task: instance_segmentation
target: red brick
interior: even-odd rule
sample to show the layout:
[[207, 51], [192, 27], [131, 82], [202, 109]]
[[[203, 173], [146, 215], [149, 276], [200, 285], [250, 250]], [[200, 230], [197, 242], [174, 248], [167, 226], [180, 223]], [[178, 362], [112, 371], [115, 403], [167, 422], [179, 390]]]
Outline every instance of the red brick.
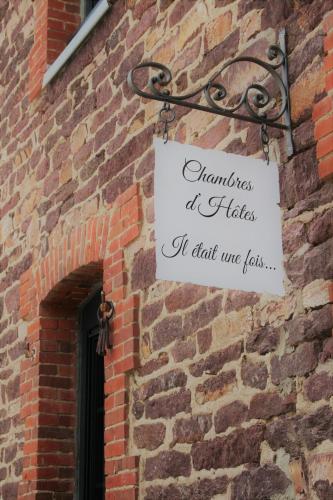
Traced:
[[324, 157], [330, 153], [333, 152], [333, 135], [332, 133], [319, 140], [317, 144], [317, 156], [319, 159]]
[[115, 377], [105, 383], [105, 392], [111, 394], [124, 389], [127, 387], [127, 377], [128, 376], [121, 374]]
[[139, 360], [137, 356], [131, 355], [129, 356], [123, 360], [117, 363], [115, 363], [115, 372], [116, 374], [120, 373], [124, 373], [139, 367]]
[[325, 16], [324, 21], [324, 28], [326, 32], [327, 33], [333, 29], [333, 14], [331, 11], [329, 14]]
[[133, 225], [120, 236], [120, 245], [122, 246], [126, 246], [139, 236], [141, 228], [140, 225]]
[[324, 40], [324, 48], [326, 52], [328, 52], [333, 49], [333, 33], [331, 30], [326, 36]]
[[332, 109], [332, 98], [329, 96], [327, 96], [321, 100], [317, 103], [314, 104], [313, 109], [312, 117], [314, 121], [316, 121], [328, 114]]
[[127, 473], [118, 474], [111, 477], [107, 479], [106, 484], [106, 486], [112, 488], [130, 485], [136, 485], [138, 481], [138, 473], [136, 472], [125, 472]]
[[106, 412], [105, 419], [105, 425], [106, 427], [126, 421], [127, 417], [127, 410], [126, 406], [125, 406], [118, 408], [114, 409], [109, 412]]
[[319, 169], [319, 177], [323, 180], [327, 180], [333, 176], [333, 156], [329, 156], [331, 157], [325, 158], [326, 159], [320, 161], [318, 169]]
[[126, 453], [126, 440], [122, 440], [116, 442], [107, 444], [105, 447], [105, 458], [109, 458], [113, 457], [120, 456]]
[[333, 71], [327, 73], [325, 79], [325, 87], [327, 92], [330, 92], [333, 88]]
[[107, 443], [111, 441], [117, 441], [126, 439], [129, 435], [129, 427], [128, 423], [123, 422], [118, 425], [114, 426], [113, 426], [105, 431], [105, 442]]
[[333, 116], [329, 116], [329, 117], [321, 119], [320, 121], [316, 122], [315, 127], [315, 131], [314, 133], [317, 140], [323, 137], [324, 137], [333, 131]]
[[332, 53], [325, 57], [324, 61], [324, 65], [326, 72], [333, 70], [333, 55]]

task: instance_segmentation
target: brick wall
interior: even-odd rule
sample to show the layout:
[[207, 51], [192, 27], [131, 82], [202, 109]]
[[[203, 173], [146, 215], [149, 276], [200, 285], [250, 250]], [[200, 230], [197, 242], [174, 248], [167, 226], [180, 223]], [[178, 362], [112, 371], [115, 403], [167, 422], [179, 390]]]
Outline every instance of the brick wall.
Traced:
[[48, 65], [52, 64], [63, 50], [81, 23], [80, 10], [80, 0], [36, 0], [35, 5], [35, 15], [32, 20], [34, 24], [34, 31], [33, 35], [34, 39], [33, 46], [29, 55], [29, 96], [31, 100], [40, 94], [42, 86], [43, 77]]
[[[252, 500], [256, 498], [328, 499], [333, 491], [332, 335], [332, 269], [331, 88], [332, 1], [217, 0], [213, 1], [118, 0], [66, 67], [42, 93], [32, 92], [31, 77], [41, 77], [39, 68], [31, 74], [41, 2], [0, 1], [0, 100], [1, 104], [0, 223], [0, 374], [1, 396], [0, 419], [0, 491], [3, 498], [36, 498], [39, 491], [47, 498], [71, 496], [74, 448], [71, 431], [76, 416], [75, 377], [65, 366], [75, 360], [77, 303], [102, 276], [106, 293], [116, 301], [115, 338], [119, 343], [107, 358], [105, 454], [108, 498], [117, 499], [224, 498]], [[155, 280], [153, 154], [152, 143], [160, 104], [135, 97], [126, 84], [127, 71], [142, 60], [154, 60], [172, 67], [176, 91], [183, 92], [200, 84], [227, 58], [244, 53], [261, 56], [283, 26], [287, 27], [295, 155], [286, 159], [283, 136], [273, 131], [271, 149], [280, 164], [280, 175], [286, 294], [284, 298]], [[258, 127], [180, 108], [169, 135], [179, 141], [246, 155], [261, 155]], [[237, 91], [256, 71], [245, 64], [227, 77], [231, 88]], [[64, 434], [54, 437], [51, 422], [67, 414], [72, 420], [63, 426]], [[48, 380], [46, 370], [68, 387], [57, 387]], [[65, 295], [72, 306], [69, 312], [57, 306]], [[59, 404], [59, 413], [46, 404], [51, 395]], [[67, 463], [55, 464], [51, 447]], [[75, 276], [79, 279], [82, 295], [75, 295]], [[64, 485], [64, 492], [56, 490], [55, 483]], [[50, 458], [47, 467], [38, 461]], [[89, 280], [80, 279], [87, 272]]]

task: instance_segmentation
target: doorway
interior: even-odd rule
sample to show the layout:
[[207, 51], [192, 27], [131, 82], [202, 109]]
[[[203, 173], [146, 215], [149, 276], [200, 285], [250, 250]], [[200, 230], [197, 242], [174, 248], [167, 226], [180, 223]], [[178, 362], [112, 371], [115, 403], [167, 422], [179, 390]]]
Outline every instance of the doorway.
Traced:
[[79, 406], [78, 419], [78, 448], [77, 459], [78, 481], [78, 500], [104, 500], [105, 485], [104, 468], [104, 357], [97, 354], [96, 349], [98, 338], [98, 330], [97, 311], [101, 301], [100, 290], [97, 290], [85, 303], [80, 312], [80, 317], [78, 369]]

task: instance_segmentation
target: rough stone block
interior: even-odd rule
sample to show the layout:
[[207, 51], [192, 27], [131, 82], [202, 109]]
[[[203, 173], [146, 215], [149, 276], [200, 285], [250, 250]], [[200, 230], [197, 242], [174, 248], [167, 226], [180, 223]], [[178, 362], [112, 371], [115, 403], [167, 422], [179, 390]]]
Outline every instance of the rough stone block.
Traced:
[[165, 427], [161, 422], [156, 424], [152, 424], [142, 425], [134, 427], [133, 439], [136, 446], [140, 449], [145, 448], [143, 449], [153, 450], [157, 448], [164, 442], [165, 436]]
[[244, 384], [246, 386], [252, 387], [260, 389], [265, 389], [267, 383], [268, 375], [268, 371], [266, 366], [264, 362], [256, 363], [252, 363], [251, 361], [242, 359], [241, 368], [241, 377]]
[[214, 421], [215, 429], [217, 433], [225, 432], [229, 427], [236, 427], [243, 422], [247, 420], [248, 408], [245, 404], [240, 401], [234, 401], [234, 402], [220, 408], [216, 413]]
[[147, 458], [144, 471], [144, 476], [147, 481], [150, 481], [156, 479], [165, 479], [171, 477], [175, 478], [182, 476], [189, 477], [191, 470], [191, 462], [190, 455], [176, 451], [164, 451], [153, 457]]
[[264, 430], [263, 426], [258, 425], [245, 429], [239, 429], [229, 434], [225, 437], [218, 437], [212, 440], [199, 443], [195, 443], [192, 447], [191, 454], [193, 462], [193, 466], [195, 470], [212, 469], [217, 469], [231, 467], [236, 467], [240, 465], [248, 463], [253, 464], [259, 463], [260, 457], [260, 446], [263, 439]]
[[248, 471], [244, 471], [234, 479], [232, 486], [231, 500], [252, 500], [262, 498], [271, 498], [276, 495], [283, 495], [290, 483], [290, 481], [282, 470], [275, 465], [264, 465], [263, 467], [259, 467]]
[[191, 394], [189, 390], [183, 389], [170, 395], [164, 396], [147, 401], [145, 407], [146, 417], [151, 419], [160, 418], [170, 418], [176, 415], [181, 412], [189, 413], [191, 410]]
[[202, 441], [205, 435], [210, 429], [212, 425], [212, 419], [211, 415], [201, 414], [203, 415], [198, 415], [188, 418], [177, 419], [174, 425], [173, 430], [173, 437], [172, 446], [178, 443], [192, 443]]

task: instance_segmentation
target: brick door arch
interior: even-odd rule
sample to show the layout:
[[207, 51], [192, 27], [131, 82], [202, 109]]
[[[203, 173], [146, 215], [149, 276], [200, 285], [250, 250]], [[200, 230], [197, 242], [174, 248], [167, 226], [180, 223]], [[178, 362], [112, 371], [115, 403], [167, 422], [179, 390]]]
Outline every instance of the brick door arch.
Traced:
[[120, 196], [107, 213], [93, 218], [76, 228], [52, 249], [46, 257], [36, 263], [22, 276], [20, 286], [20, 315], [27, 327], [27, 356], [21, 363], [21, 416], [24, 421], [24, 462], [19, 494], [19, 499], [73, 499], [75, 452], [74, 434], [76, 409], [75, 382], [77, 315], [78, 306], [97, 283], [101, 283], [107, 296], [116, 303], [116, 317], [114, 323], [114, 349], [105, 357], [105, 466], [107, 498], [135, 499], [137, 494], [138, 468], [137, 457], [127, 457], [128, 422], [127, 372], [136, 367], [138, 359], [138, 328], [137, 321], [138, 299], [136, 295], [127, 295], [127, 279], [124, 261], [124, 248], [139, 234], [140, 228], [139, 198], [136, 185]]

